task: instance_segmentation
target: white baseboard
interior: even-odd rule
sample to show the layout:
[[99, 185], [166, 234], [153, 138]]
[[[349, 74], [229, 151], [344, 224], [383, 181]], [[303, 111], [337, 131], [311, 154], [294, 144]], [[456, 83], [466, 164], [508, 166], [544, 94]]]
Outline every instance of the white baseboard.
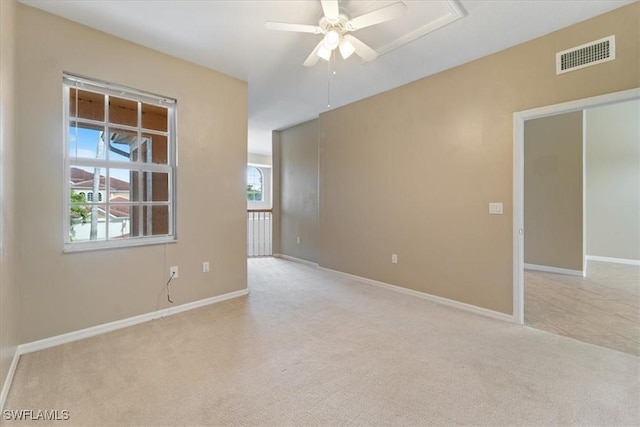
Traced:
[[2, 389], [0, 393], [0, 412], [4, 411], [6, 401], [13, 379], [15, 372], [20, 356], [19, 349], [18, 345], [15, 350], [13, 358], [3, 385]]
[[586, 257], [587, 261], [597, 261], [613, 263], [640, 266], [640, 260], [628, 259], [617, 258], [587, 255]]
[[322, 267], [318, 267], [322, 270], [328, 271], [346, 277], [371, 285], [383, 288], [424, 299], [444, 305], [456, 308], [484, 316], [508, 322], [515, 323], [516, 321], [513, 315], [506, 314], [465, 303], [445, 298], [422, 292], [397, 286], [382, 282]]
[[299, 263], [305, 264], [311, 266], [318, 267], [318, 263], [286, 255], [282, 254], [274, 254], [274, 257], [276, 257], [287, 260]]
[[172, 315], [238, 297], [249, 294], [248, 289], [241, 290], [229, 293], [164, 309], [120, 320], [103, 324], [72, 332], [36, 341], [20, 345], [17, 350], [21, 354], [25, 354], [36, 351], [98, 335], [135, 325], [156, 319]]
[[585, 272], [578, 270], [574, 270], [555, 267], [539, 265], [524, 263], [524, 269], [529, 270], [545, 272], [561, 274], [577, 276], [585, 277]]

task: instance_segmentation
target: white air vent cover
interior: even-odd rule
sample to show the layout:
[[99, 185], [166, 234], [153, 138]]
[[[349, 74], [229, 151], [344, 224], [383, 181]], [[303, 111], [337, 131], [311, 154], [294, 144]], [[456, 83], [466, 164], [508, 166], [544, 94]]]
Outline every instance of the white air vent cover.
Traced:
[[611, 36], [556, 53], [556, 70], [557, 74], [561, 74], [605, 62], [610, 61], [615, 59], [615, 35]]

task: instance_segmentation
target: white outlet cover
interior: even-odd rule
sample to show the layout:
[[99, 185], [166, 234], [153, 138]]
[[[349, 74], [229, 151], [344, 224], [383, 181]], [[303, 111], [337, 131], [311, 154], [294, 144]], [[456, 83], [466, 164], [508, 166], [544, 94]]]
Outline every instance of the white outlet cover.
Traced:
[[503, 203], [501, 202], [492, 202], [490, 203], [489, 204], [489, 213], [492, 214], [503, 214]]

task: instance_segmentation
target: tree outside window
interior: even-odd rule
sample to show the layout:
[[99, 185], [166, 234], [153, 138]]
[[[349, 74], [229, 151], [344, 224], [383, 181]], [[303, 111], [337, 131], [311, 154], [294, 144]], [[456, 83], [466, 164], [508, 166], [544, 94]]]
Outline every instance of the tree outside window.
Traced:
[[247, 201], [263, 201], [263, 174], [258, 168], [254, 167], [247, 167]]
[[79, 193], [75, 193], [72, 189], [70, 196], [71, 205], [70, 206], [70, 239], [72, 242], [75, 237], [75, 226], [78, 224], [86, 224], [88, 219], [90, 218], [90, 211], [88, 207], [82, 204], [87, 202], [84, 192]]

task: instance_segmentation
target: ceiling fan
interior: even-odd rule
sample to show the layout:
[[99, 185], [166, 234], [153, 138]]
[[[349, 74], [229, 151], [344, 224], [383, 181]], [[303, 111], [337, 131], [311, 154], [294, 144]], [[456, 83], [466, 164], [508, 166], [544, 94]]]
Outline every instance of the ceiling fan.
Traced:
[[324, 15], [317, 25], [295, 24], [267, 21], [265, 25], [267, 29], [274, 30], [299, 32], [325, 35], [323, 39], [319, 42], [304, 62], [303, 66], [314, 66], [320, 58], [329, 61], [333, 52], [337, 49], [345, 60], [354, 53], [361, 57], [364, 61], [372, 61], [379, 55], [376, 51], [352, 35], [348, 33], [394, 19], [403, 15], [407, 8], [402, 0], [352, 19], [344, 9], [340, 9], [338, 0], [321, 0], [321, 4]]

